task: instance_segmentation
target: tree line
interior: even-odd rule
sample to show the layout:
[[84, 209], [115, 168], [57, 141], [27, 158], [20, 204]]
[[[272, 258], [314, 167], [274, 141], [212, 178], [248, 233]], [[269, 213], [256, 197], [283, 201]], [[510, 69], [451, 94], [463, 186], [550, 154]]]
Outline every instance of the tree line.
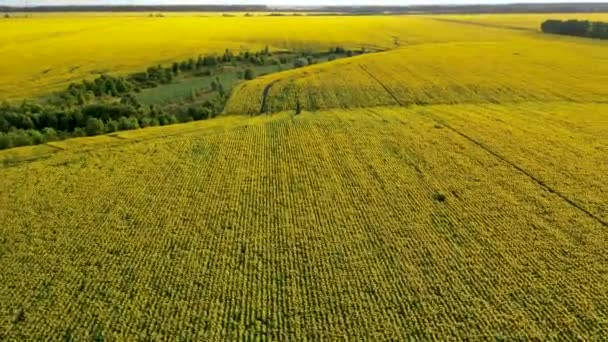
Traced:
[[153, 106], [145, 108], [138, 103], [133, 96], [129, 94], [116, 103], [95, 103], [84, 105], [80, 107], [70, 107], [62, 108], [50, 105], [42, 105], [25, 101], [18, 105], [11, 105], [5, 102], [0, 105], [0, 149], [37, 144], [74, 137], [91, 136], [152, 126], [165, 125], [196, 120], [202, 120], [214, 117], [223, 110], [227, 95], [219, 94], [200, 105], [185, 107], [176, 113], [168, 113], [157, 107]]
[[[159, 65], [151, 66], [144, 71], [122, 76], [115, 76], [103, 74], [93, 79], [70, 84], [67, 88], [52, 95], [43, 101], [24, 101], [20, 104], [0, 103], [0, 149], [37, 144], [73, 137], [90, 136], [126, 130], [212, 118], [222, 112], [229, 95], [226, 89], [218, 77], [212, 81], [209, 90], [212, 96], [202, 102], [178, 105], [169, 109], [157, 106], [146, 106], [139, 103], [135, 94], [143, 90], [174, 82], [177, 77], [182, 74], [211, 77], [216, 67], [228, 64], [235, 66], [240, 64], [253, 65], [284, 64], [293, 62], [295, 68], [316, 63], [316, 58], [325, 55], [333, 56], [340, 53], [349, 56], [366, 52], [347, 50], [339, 46], [330, 48], [328, 52], [313, 54], [304, 53], [299, 57], [293, 54], [277, 52], [274, 56], [267, 47], [255, 52], [244, 51], [236, 54], [227, 49], [220, 55], [202, 55], [165, 66]], [[255, 78], [255, 71], [248, 67], [239, 77], [247, 80]]]
[[90, 136], [132, 129], [212, 118], [219, 114], [223, 109], [228, 96], [226, 89], [217, 77], [211, 83], [211, 92], [216, 94], [201, 104], [186, 106], [170, 113], [156, 106], [147, 107], [140, 104], [134, 94], [143, 90], [172, 82], [176, 76], [182, 73], [190, 73], [200, 76], [211, 76], [211, 69], [223, 63], [241, 62], [256, 63], [265, 63], [270, 54], [268, 47], [258, 52], [242, 52], [234, 55], [229, 49], [221, 55], [208, 55], [177, 62], [165, 67], [158, 65], [150, 67], [145, 71], [123, 76], [101, 75], [94, 79], [70, 84], [65, 90], [55, 93], [43, 102], [24, 101], [16, 105], [5, 101], [0, 104], [0, 149], [37, 144], [73, 137]]
[[608, 39], [608, 23], [602, 22], [594, 22], [586, 20], [558, 20], [550, 19], [552, 20], [547, 20], [541, 24], [541, 30], [545, 33], [566, 35], [602, 39]]

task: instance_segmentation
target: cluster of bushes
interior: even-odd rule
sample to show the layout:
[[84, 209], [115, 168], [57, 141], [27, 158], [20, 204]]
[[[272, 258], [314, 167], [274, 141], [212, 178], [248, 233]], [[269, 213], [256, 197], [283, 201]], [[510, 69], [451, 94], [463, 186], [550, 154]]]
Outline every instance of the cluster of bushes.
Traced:
[[334, 47], [329, 49], [329, 54], [340, 54], [348, 56], [346, 57], [351, 57], [357, 55], [366, 53], [367, 51], [364, 46], [363, 48], [362, 46], [359, 50], [354, 50], [346, 49], [340, 46], [339, 46]]
[[[0, 149], [35, 144], [72, 137], [101, 134], [121, 130], [138, 128], [150, 120], [147, 113], [130, 105], [121, 103], [113, 104], [93, 104], [80, 107], [62, 108], [25, 102], [15, 107], [5, 103], [0, 107]], [[163, 122], [173, 121], [177, 119], [163, 118]]]
[[161, 84], [167, 84], [172, 82], [174, 74], [173, 68], [169, 67], [164, 68], [159, 65], [157, 66], [148, 68], [145, 72], [135, 73], [128, 76], [128, 81], [132, 83], [135, 91], [139, 91], [140, 89], [153, 88]]
[[[169, 113], [153, 106], [145, 109], [130, 92], [136, 86], [123, 78], [103, 76], [93, 81], [86, 81], [80, 84], [72, 84], [53, 101], [45, 104], [24, 102], [19, 105], [12, 105], [6, 102], [0, 104], [0, 149], [41, 143], [73, 137], [90, 136], [145, 127], [207, 119], [215, 116], [223, 110], [227, 95], [219, 79], [212, 81], [212, 90], [218, 94], [200, 104], [194, 104], [189, 107], [179, 107]], [[86, 99], [95, 99], [104, 95], [116, 97], [116, 100], [87, 103]]]
[[593, 22], [585, 20], [547, 20], [541, 24], [541, 28], [542, 32], [546, 33], [566, 35], [604, 39], [608, 39], [608, 23], [600, 22]]
[[332, 47], [329, 49], [329, 53], [332, 54], [332, 53], [339, 54], [344, 54], [348, 51], [346, 49], [340, 46], [335, 46], [337, 47]]
[[179, 62], [174, 62], [171, 68], [175, 76], [181, 72], [197, 71], [202, 69], [206, 69], [214, 67], [224, 63], [234, 63], [232, 64], [247, 62], [259, 65], [265, 65], [267, 60], [271, 55], [269, 48], [266, 46], [263, 50], [255, 52], [248, 52], [250, 51], [241, 52], [237, 55], [228, 49], [221, 55], [213, 55], [199, 56], [196, 60], [192, 58]]
[[136, 107], [128, 103], [98, 103], [86, 105], [80, 108], [63, 109], [51, 106], [44, 106], [25, 102], [17, 106], [12, 106], [6, 103], [2, 104], [0, 108], [0, 149], [37, 144], [73, 137], [90, 136], [140, 128], [206, 119], [214, 117], [223, 110], [227, 95], [223, 94], [214, 97], [202, 103], [183, 108], [171, 114], [153, 106], [144, 110], [140, 107]]
[[91, 81], [87, 80], [71, 84], [64, 92], [59, 92], [55, 98], [51, 100], [57, 106], [81, 106], [104, 97], [120, 97], [135, 92], [165, 84], [171, 83], [175, 77], [181, 73], [193, 73], [197, 76], [211, 76], [211, 69], [223, 63], [241, 63], [245, 62], [257, 65], [275, 64], [280, 62], [272, 58], [268, 46], [263, 49], [256, 52], [242, 52], [237, 55], [226, 49], [223, 55], [211, 55], [199, 56], [196, 60], [192, 58], [179, 62], [174, 62], [170, 67], [164, 67], [160, 65], [149, 67], [146, 71], [131, 74], [126, 77], [117, 77], [109, 75], [102, 75]]
[[[64, 90], [56, 94], [43, 103], [32, 103], [25, 101], [19, 105], [0, 104], [0, 149], [41, 143], [73, 137], [90, 136], [143, 127], [162, 125], [212, 118], [223, 111], [228, 95], [218, 77], [211, 82], [211, 89], [216, 95], [201, 103], [181, 104], [171, 108], [143, 107], [133, 94], [144, 89], [170, 83], [181, 73], [190, 73], [196, 76], [211, 76], [215, 67], [224, 64], [234, 65], [246, 63], [254, 65], [285, 64], [293, 62], [297, 68], [316, 63], [316, 58], [328, 53], [303, 53], [298, 56], [290, 53], [278, 53], [274, 57], [267, 48], [253, 52], [246, 51], [235, 54], [227, 49], [220, 55], [207, 55], [178, 62], [166, 67], [159, 65], [150, 67], [145, 71], [131, 74], [125, 77], [106, 75], [101, 75], [94, 79], [71, 84]], [[239, 73], [239, 77], [249, 80], [256, 77], [255, 70], [250, 67]], [[329, 49], [329, 54], [349, 54], [358, 53], [339, 47]], [[198, 95], [193, 92], [193, 103]]]
[[70, 84], [66, 90], [59, 92], [53, 97], [49, 99], [49, 104], [61, 107], [82, 106], [97, 99], [105, 97], [120, 97], [128, 94], [132, 91], [139, 91], [139, 87], [135, 84], [125, 78], [106, 75], [102, 75], [91, 81], [87, 80], [77, 83]]

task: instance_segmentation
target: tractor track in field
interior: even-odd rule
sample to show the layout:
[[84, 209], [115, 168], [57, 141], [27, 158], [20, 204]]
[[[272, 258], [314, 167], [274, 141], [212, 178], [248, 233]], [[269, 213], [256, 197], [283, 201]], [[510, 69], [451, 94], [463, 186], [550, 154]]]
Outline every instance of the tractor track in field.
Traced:
[[608, 229], [608, 223], [562, 193], [554, 188], [548, 185], [541, 179], [535, 176], [521, 167], [507, 159], [475, 139], [453, 127], [434, 115], [424, 111], [421, 115], [425, 116], [440, 124], [453, 132], [466, 139], [475, 145], [489, 153], [493, 156], [520, 172], [533, 181], [545, 190], [559, 197], [573, 207], [584, 213], [589, 217]]
[[360, 68], [364, 71], [380, 85], [393, 99], [399, 106], [404, 106], [400, 101], [390, 89], [388, 86], [387, 86], [368, 70], [363, 64], [359, 64]]
[[[571, 206], [579, 210], [604, 227], [608, 229], [608, 223], [559, 191], [548, 185], [542, 180], [501, 155], [477, 140], [453, 127], [440, 118], [425, 111], [424, 112], [420, 112], [420, 114], [442, 125], [451, 131], [464, 138], [493, 156], [516, 170], [534, 182], [539, 186], [550, 193], [556, 195]], [[390, 89], [390, 88], [368, 70], [363, 64], [359, 66], [382, 87], [395, 101], [399, 106], [404, 107], [405, 106]]]
[[260, 114], [263, 114], [268, 112], [267, 104], [267, 100], [269, 92], [273, 85], [279, 81], [281, 80], [279, 79], [278, 79], [271, 82], [266, 85], [263, 91], [262, 100], [260, 110]]

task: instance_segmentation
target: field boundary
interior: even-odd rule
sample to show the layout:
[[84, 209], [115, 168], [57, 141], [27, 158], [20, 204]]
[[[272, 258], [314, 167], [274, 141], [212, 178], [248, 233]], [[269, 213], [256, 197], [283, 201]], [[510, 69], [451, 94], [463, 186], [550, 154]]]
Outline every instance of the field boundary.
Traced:
[[548, 185], [542, 180], [524, 169], [478, 141], [448, 124], [440, 118], [426, 111], [416, 112], [442, 125], [451, 131], [466, 139], [472, 143], [515, 169], [526, 176], [540, 186], [540, 187], [549, 192], [556, 195], [573, 207], [579, 210], [606, 228], [608, 228], [608, 222], [604, 221], [599, 217], [597, 216], [563, 194], [559, 191]]
[[399, 106], [404, 106], [396, 96], [390, 89], [390, 88], [383, 83], [372, 73], [362, 64], [359, 64], [359, 65], [363, 71], [364, 71], [380, 85], [393, 99]]
[[[123, 136], [120, 134], [129, 131], [117, 132], [110, 134], [99, 136], [108, 136], [122, 142], [117, 144], [111, 143], [107, 143], [90, 146], [82, 146], [71, 148], [66, 148], [55, 146], [52, 142], [43, 144], [50, 147], [54, 150], [46, 153], [21, 157], [13, 156], [0, 157], [0, 168], [4, 169], [14, 167], [24, 163], [32, 162], [45, 159], [63, 152], [77, 151], [84, 152], [114, 148], [126, 144], [134, 144], [152, 140], [165, 139], [174, 140], [200, 131], [190, 131], [173, 133], [132, 138]], [[420, 110], [414, 111], [415, 113], [428, 118], [445, 127], [451, 131], [464, 138], [521, 173], [527, 177], [548, 192], [556, 195], [571, 206], [579, 210], [604, 227], [608, 228], [608, 223], [553, 187], [547, 185], [544, 181], [477, 140], [455, 128], [439, 117], [423, 109], [427, 105], [422, 105]], [[369, 71], [364, 65], [360, 65], [361, 69], [363, 70], [381, 86], [393, 99], [397, 103], [397, 107], [405, 108], [412, 107], [412, 105], [406, 105], [401, 102], [388, 86], [384, 84]], [[389, 105], [383, 105], [363, 108], [381, 118], [376, 112], [371, 109], [376, 108], [392, 107]], [[232, 127], [233, 129], [242, 125], [247, 125], [247, 120]], [[210, 132], [203, 135], [212, 135], [219, 134], [219, 132]], [[273, 81], [267, 87], [272, 85]], [[220, 131], [227, 130], [225, 128]]]
[[[454, 128], [441, 119], [434, 115], [425, 111], [418, 113], [429, 118], [468, 140], [500, 160], [514, 168], [532, 180], [544, 189], [549, 192], [556, 195], [566, 202], [570, 205], [581, 211], [604, 227], [608, 228], [608, 223], [586, 209], [557, 190], [549, 186], [542, 180], [533, 175], [521, 167], [507, 159], [478, 141]], [[383, 87], [388, 94], [402, 107], [408, 107], [403, 104], [390, 89], [389, 87], [384, 84], [368, 70], [364, 65], [360, 64], [360, 67], [374, 79], [379, 85]]]
[[519, 30], [517, 31], [534, 32], [534, 33], [538, 32], [537, 30], [530, 28], [521, 27], [506, 25], [495, 24], [489, 23], [484, 23], [461, 20], [453, 19], [438, 18], [434, 18], [435, 21], [445, 22], [459, 24], [477, 26], [493, 28], [502, 29]]
[[[113, 138], [114, 142], [106, 142], [89, 146], [85, 145], [77, 146], [66, 148], [54, 145], [50, 142], [38, 145], [22, 146], [11, 149], [1, 150], [4, 151], [10, 151], [14, 149], [25, 148], [36, 146], [48, 146], [54, 149], [46, 153], [34, 154], [22, 157], [9, 155], [5, 156], [0, 155], [0, 169], [3, 169], [17, 166], [21, 164], [46, 159], [58, 154], [65, 152], [85, 152], [115, 148], [121, 146], [128, 144], [133, 144], [160, 139], [164, 139], [173, 140], [194, 134], [202, 134], [206, 136], [216, 135], [223, 131], [237, 128], [243, 125], [247, 125], [249, 121], [245, 120], [227, 128], [223, 128], [220, 132], [211, 130], [209, 133], [200, 133], [207, 128], [211, 129], [215, 127], [203, 127], [196, 130], [189, 130], [181, 132], [177, 132], [166, 134], [152, 134], [139, 137], [127, 137], [120, 134], [136, 131], [139, 130], [128, 130], [90, 137], [90, 138], [105, 137]], [[188, 123], [181, 123], [176, 125], [187, 125], [192, 123], [201, 122], [200, 120]], [[68, 139], [60, 141], [66, 142], [72, 139], [79, 139], [79, 137]], [[169, 127], [174, 125], [168, 125], [163, 127]]]

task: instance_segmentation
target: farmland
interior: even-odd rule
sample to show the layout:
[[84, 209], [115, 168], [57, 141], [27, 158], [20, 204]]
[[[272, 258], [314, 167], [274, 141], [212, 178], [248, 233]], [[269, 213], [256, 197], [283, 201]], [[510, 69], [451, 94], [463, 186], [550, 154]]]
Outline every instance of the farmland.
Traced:
[[558, 39], [512, 34], [513, 41], [454, 42], [408, 46], [377, 54], [364, 56], [258, 78], [254, 82], [241, 84], [228, 104], [227, 112], [259, 114], [265, 88], [270, 85], [265, 104], [270, 112], [295, 108], [296, 102], [309, 109], [361, 107], [385, 105], [480, 103], [506, 103], [526, 101], [557, 101], [590, 102], [605, 101], [608, 96], [607, 80], [608, 76], [608, 51], [606, 42], [565, 42]]
[[[181, 15], [153, 18], [121, 14], [80, 16], [60, 14], [0, 21], [0, 51], [12, 57], [12, 65], [0, 64], [0, 92], [10, 100], [42, 95], [69, 81], [89, 77], [99, 68], [118, 74], [203, 53], [254, 48], [323, 50], [338, 45], [352, 48], [375, 47], [384, 50], [234, 82], [223, 113], [207, 120], [86, 137], [0, 150], [0, 340], [249, 340], [597, 340], [608, 335], [608, 65], [608, 42], [544, 35], [536, 30], [507, 28], [566, 15], [291, 17], [234, 17]], [[145, 90], [137, 95], [147, 105], [187, 96], [189, 88], [207, 81], [188, 76], [179, 82]], [[30, 61], [30, 69], [14, 58], [29, 50], [49, 57]], [[139, 33], [139, 38], [109, 39], [117, 31]], [[18, 31], [19, 19], [36, 24]], [[75, 48], [99, 52], [65, 54]], [[54, 70], [32, 80], [41, 68]], [[83, 70], [67, 72], [69, 65], [81, 65]], [[270, 25], [280, 25], [283, 30], [263, 30]]]
[[[130, 15], [98, 16], [72, 16], [66, 15], [38, 16], [0, 20], [0, 54], [3, 58], [0, 68], [0, 100], [10, 98], [26, 98], [62, 88], [71, 82], [106, 72], [121, 73], [141, 70], [158, 63], [168, 63], [206, 53], [221, 53], [226, 49], [237, 50], [258, 50], [267, 45], [272, 49], [326, 49], [332, 46], [341, 45], [350, 48], [365, 46], [380, 48], [393, 48], [396, 41], [400, 44], [414, 44], [455, 41], [508, 39], [500, 34], [481, 31], [477, 28], [450, 24], [416, 17], [407, 18], [407, 26], [402, 17], [380, 16], [350, 17], [250, 17], [184, 16], [157, 18]], [[281, 30], [268, 30], [267, 27], [281, 27]]]

